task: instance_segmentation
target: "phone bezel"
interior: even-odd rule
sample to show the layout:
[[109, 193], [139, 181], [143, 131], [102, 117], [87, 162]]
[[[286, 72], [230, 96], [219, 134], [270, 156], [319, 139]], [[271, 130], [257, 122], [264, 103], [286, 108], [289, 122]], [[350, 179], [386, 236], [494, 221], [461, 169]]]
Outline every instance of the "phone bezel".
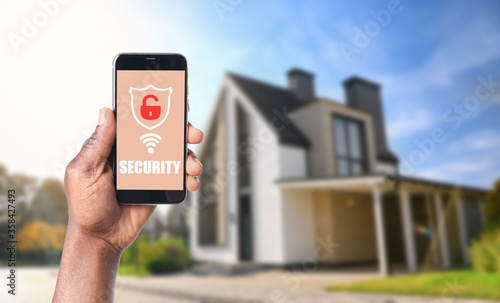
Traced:
[[[183, 164], [184, 176], [186, 176], [187, 147], [186, 136], [188, 122], [187, 115], [188, 108], [187, 107], [188, 101], [187, 62], [184, 56], [178, 54], [156, 53], [121, 53], [116, 56], [113, 63], [113, 111], [117, 119], [116, 101], [117, 103], [117, 70], [183, 70], [185, 74], [184, 111], [184, 159]], [[186, 196], [186, 177], [183, 178], [183, 190], [117, 190], [116, 161], [116, 136], [112, 153], [112, 163], [114, 179], [114, 183], [117, 201], [122, 204], [156, 205], [159, 204], [177, 204], [183, 202]], [[156, 69], [151, 68], [151, 62], [156, 61]]]

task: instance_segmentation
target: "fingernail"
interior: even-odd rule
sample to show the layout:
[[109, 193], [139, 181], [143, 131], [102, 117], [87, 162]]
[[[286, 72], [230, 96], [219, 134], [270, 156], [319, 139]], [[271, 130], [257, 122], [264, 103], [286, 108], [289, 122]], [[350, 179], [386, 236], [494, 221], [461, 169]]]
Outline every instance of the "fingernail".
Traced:
[[104, 122], [105, 118], [105, 114], [104, 109], [100, 109], [99, 114], [99, 116], [98, 125], [102, 125]]
[[199, 163], [202, 167], [203, 167], [203, 166], [200, 160], [196, 157], [194, 157], [195, 162]]

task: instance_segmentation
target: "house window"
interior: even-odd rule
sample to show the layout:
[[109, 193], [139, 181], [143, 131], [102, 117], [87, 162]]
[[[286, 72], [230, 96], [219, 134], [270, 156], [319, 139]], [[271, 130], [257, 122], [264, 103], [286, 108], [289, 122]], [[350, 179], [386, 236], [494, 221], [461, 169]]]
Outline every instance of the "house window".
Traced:
[[238, 164], [240, 168], [240, 171], [238, 175], [238, 211], [239, 233], [239, 259], [242, 261], [251, 261], [253, 257], [252, 209], [252, 201], [251, 180], [252, 172], [251, 167], [252, 161], [249, 146], [251, 143], [251, 136], [250, 119], [238, 101], [237, 106], [237, 117], [238, 151]]
[[336, 164], [337, 168], [337, 175], [353, 175], [366, 173], [367, 169], [367, 164], [364, 143], [365, 136], [364, 135], [364, 130], [362, 122], [342, 116], [336, 115], [333, 118], [333, 123], [335, 138]]
[[243, 192], [248, 192], [250, 189], [251, 164], [252, 164], [251, 158], [252, 145], [251, 147], [252, 141], [250, 135], [250, 121], [248, 116], [238, 102], [236, 109], [237, 117], [237, 133], [238, 151], [238, 163], [240, 170], [238, 177], [238, 186], [240, 194]]

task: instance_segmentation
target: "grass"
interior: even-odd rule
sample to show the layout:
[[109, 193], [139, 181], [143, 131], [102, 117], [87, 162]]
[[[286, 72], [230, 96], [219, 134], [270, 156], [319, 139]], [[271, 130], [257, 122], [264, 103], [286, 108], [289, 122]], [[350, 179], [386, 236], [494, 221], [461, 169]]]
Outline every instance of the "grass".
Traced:
[[132, 276], [141, 277], [150, 275], [150, 274], [145, 268], [134, 265], [123, 265], [121, 263], [118, 269], [118, 275], [128, 276]]
[[500, 299], [500, 274], [496, 273], [481, 273], [471, 270], [459, 270], [455, 271], [438, 272], [399, 276], [355, 283], [342, 285], [332, 285], [325, 288], [330, 291], [341, 291], [362, 292], [395, 294], [420, 295], [450, 298], [468, 298], [491, 299], [497, 300]]

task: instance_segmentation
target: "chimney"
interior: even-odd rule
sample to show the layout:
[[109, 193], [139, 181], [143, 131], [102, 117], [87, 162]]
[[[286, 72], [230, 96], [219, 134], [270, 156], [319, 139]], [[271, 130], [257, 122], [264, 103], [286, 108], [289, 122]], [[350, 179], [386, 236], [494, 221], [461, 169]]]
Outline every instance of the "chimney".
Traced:
[[289, 88], [296, 97], [300, 100], [306, 102], [315, 99], [314, 86], [314, 74], [297, 68], [295, 68], [290, 70], [287, 74], [288, 76]]
[[343, 83], [345, 90], [347, 105], [354, 108], [367, 112], [371, 115], [373, 120], [377, 154], [379, 157], [382, 156], [392, 155], [387, 146], [385, 125], [380, 90], [380, 85], [355, 76], [344, 81]]

